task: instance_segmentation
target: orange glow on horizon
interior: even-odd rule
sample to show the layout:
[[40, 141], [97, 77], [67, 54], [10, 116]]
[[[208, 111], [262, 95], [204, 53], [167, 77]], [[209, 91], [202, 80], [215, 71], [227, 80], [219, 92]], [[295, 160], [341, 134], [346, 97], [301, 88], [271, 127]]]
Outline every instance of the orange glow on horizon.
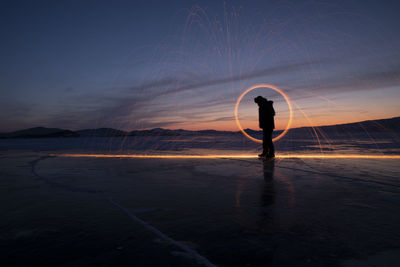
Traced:
[[[319, 127], [330, 126], [353, 123], [358, 123], [366, 121], [375, 120], [388, 119], [400, 116], [399, 115], [387, 116], [372, 116], [368, 118], [364, 117], [356, 118], [351, 117], [347, 114], [342, 116], [337, 115], [335, 119], [330, 119], [328, 122], [327, 119], [323, 117], [314, 117], [313, 114], [307, 116], [312, 119], [312, 126], [311, 126], [309, 121], [308, 121], [301, 112], [298, 114], [293, 113], [293, 118], [290, 130], [291, 129], [306, 127], [312, 127], [318, 128]], [[206, 122], [200, 123], [194, 122], [186, 123], [182, 123], [176, 126], [167, 128], [171, 130], [183, 129], [193, 131], [208, 130], [227, 131], [238, 132], [238, 128], [234, 118], [230, 121], [216, 122]], [[278, 126], [274, 131], [285, 130]], [[148, 130], [153, 128], [144, 128], [140, 130]], [[131, 131], [131, 129], [126, 129], [126, 131]], [[254, 130], [261, 130], [259, 129], [254, 129], [251, 127]]]
[[[229, 154], [225, 155], [221, 154], [209, 155], [173, 155], [169, 154], [163, 155], [129, 154], [70, 154], [65, 153], [61, 154], [51, 154], [48, 156], [57, 157], [77, 157], [100, 158], [134, 158], [157, 159], [212, 159], [235, 158], [258, 158], [258, 155], [248, 154]], [[275, 156], [278, 159], [292, 158], [296, 158], [325, 159], [400, 159], [400, 155], [377, 155], [371, 154], [367, 155], [357, 154], [333, 154], [329, 155], [325, 154], [284, 154]]]

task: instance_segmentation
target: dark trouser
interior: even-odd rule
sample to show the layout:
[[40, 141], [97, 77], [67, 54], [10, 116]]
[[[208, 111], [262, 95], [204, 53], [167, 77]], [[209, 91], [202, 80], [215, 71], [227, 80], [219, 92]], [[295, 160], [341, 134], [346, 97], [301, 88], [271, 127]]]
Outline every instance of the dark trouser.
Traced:
[[263, 154], [267, 155], [268, 156], [275, 156], [275, 152], [274, 147], [272, 140], [272, 135], [273, 129], [264, 128], [263, 131]]

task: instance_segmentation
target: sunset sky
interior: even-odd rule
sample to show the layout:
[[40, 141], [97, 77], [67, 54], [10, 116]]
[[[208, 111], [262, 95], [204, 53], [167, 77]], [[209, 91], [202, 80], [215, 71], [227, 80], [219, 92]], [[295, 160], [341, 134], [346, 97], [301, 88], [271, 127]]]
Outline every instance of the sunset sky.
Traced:
[[[127, 130], [156, 128], [238, 130], [234, 118], [234, 107], [236, 100], [245, 89], [256, 84], [272, 84], [284, 90], [291, 100], [294, 111], [293, 127], [325, 125], [400, 116], [400, 5], [398, 1], [337, 0], [333, 1], [166, 1], [2, 1], [0, 12], [0, 89], [0, 132], [40, 126], [75, 130], [89, 128], [109, 127]], [[253, 100], [256, 95], [262, 95], [275, 101], [277, 128], [282, 130], [288, 121], [288, 109], [283, 97], [269, 89], [257, 89], [244, 97], [239, 109], [239, 115], [244, 128], [257, 128], [257, 107]]]

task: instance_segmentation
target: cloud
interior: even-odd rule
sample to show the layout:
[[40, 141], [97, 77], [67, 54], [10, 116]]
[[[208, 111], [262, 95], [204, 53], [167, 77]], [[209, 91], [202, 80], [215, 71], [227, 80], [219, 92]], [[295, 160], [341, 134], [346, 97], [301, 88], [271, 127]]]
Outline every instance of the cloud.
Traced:
[[[233, 116], [230, 116], [240, 89], [217, 92], [213, 86], [226, 84], [234, 82], [248, 83], [250, 79], [272, 76], [282, 84], [292, 100], [317, 99], [318, 95], [335, 94], [339, 92], [349, 92], [363, 90], [367, 90], [400, 85], [400, 66], [396, 65], [386, 66], [382, 69], [376, 70], [372, 68], [354, 71], [333, 72], [326, 75], [319, 75], [317, 80], [313, 75], [304, 79], [297, 73], [305, 72], [304, 77], [317, 66], [323, 70], [335, 65], [336, 61], [323, 59], [314, 61], [299, 62], [254, 70], [240, 74], [228, 76], [222, 78], [204, 79], [200, 82], [192, 82], [178, 77], [164, 78], [123, 89], [111, 92], [107, 95], [76, 95], [64, 100], [55, 111], [45, 115], [40, 121], [46, 121], [48, 126], [53, 125], [58, 127], [76, 129], [94, 127], [114, 127], [127, 130], [131, 130], [139, 128], [168, 127], [175, 127], [180, 124], [185, 124], [189, 121], [194, 122], [203, 122], [234, 121]], [[186, 97], [182, 94], [189, 91], [193, 97]], [[312, 105], [301, 108], [312, 111]]]
[[[136, 91], [140, 91], [149, 90], [157, 88], [162, 88], [163, 90], [154, 94], [148, 96], [151, 97], [157, 97], [160, 93], [164, 96], [167, 94], [177, 93], [194, 89], [198, 88], [207, 87], [240, 81], [244, 81], [250, 79], [272, 75], [276, 75], [285, 73], [297, 70], [301, 68], [325, 61], [324, 59], [319, 61], [315, 61], [299, 62], [287, 64], [283, 64], [279, 66], [269, 67], [248, 72], [241, 74], [234, 75], [222, 78], [209, 79], [209, 77], [203, 77], [202, 82], [194, 83], [190, 83], [187, 81], [177, 78], [164, 78], [157, 81], [145, 83], [139, 86], [135, 86], [130, 88], [131, 90]], [[166, 87], [170, 87], [169, 89], [165, 89]]]
[[[347, 93], [388, 88], [391, 87], [400, 86], [400, 65], [393, 64], [391, 65], [386, 65], [382, 68], [374, 68], [372, 67], [339, 73], [333, 73], [326, 77], [319, 78], [317, 83], [310, 86], [310, 82], [306, 81], [298, 81], [300, 82], [288, 91], [294, 91], [298, 89], [305, 90], [310, 93], [323, 94], [330, 94], [334, 95], [340, 93]], [[298, 95], [293, 94], [298, 100], [312, 96], [310, 94], [306, 95], [296, 94]]]
[[144, 129], [159, 128], [167, 128], [171, 126], [172, 126], [176, 127], [177, 125], [185, 123], [182, 121], [154, 121], [140, 120], [137, 124], [141, 126], [139, 127]]

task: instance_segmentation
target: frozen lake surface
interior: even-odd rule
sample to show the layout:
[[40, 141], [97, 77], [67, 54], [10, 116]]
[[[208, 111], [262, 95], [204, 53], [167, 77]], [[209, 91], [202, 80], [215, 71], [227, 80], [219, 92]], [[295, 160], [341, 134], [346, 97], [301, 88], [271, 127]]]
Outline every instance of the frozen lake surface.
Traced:
[[[226, 135], [171, 136], [155, 136], [109, 137], [95, 137], [61, 138], [7, 139], [0, 139], [0, 151], [20, 150], [37, 151], [50, 151], [63, 153], [70, 152], [79, 152], [86, 153], [90, 152], [103, 153], [122, 153], [126, 154], [139, 153], [144, 153], [157, 154], [161, 153], [198, 154], [210, 154], [213, 150], [224, 151], [231, 153], [260, 153], [261, 145], [250, 140], [239, 134], [228, 134]], [[302, 138], [286, 136], [274, 144], [278, 153], [285, 154], [294, 152], [299, 153], [328, 153], [361, 154], [395, 154], [400, 155], [400, 139], [397, 134], [386, 135], [381, 133], [361, 138], [316, 138], [312, 137]]]
[[[122, 158], [78, 158], [48, 157], [48, 153], [58, 153], [76, 151], [107, 151], [104, 146], [97, 150], [69, 145], [54, 147], [55, 142], [78, 142], [79, 140], [52, 139], [53, 145], [36, 138], [37, 141], [15, 140], [0, 140], [0, 185], [2, 219], [0, 225], [1, 262], [11, 265], [120, 266], [363, 266], [400, 266], [400, 159], [276, 159], [272, 161], [262, 161], [258, 159], [148, 159]], [[180, 151], [202, 153], [209, 151], [203, 147], [178, 150], [142, 150], [147, 153], [176, 153]], [[380, 148], [380, 154], [392, 154], [398, 149], [394, 146], [365, 149], [370, 154]], [[244, 151], [257, 154], [258, 144]], [[25, 147], [15, 147], [25, 142]], [[335, 153], [344, 149], [339, 146]], [[316, 152], [307, 148], [306, 152]], [[118, 149], [108, 149], [115, 153]]]

